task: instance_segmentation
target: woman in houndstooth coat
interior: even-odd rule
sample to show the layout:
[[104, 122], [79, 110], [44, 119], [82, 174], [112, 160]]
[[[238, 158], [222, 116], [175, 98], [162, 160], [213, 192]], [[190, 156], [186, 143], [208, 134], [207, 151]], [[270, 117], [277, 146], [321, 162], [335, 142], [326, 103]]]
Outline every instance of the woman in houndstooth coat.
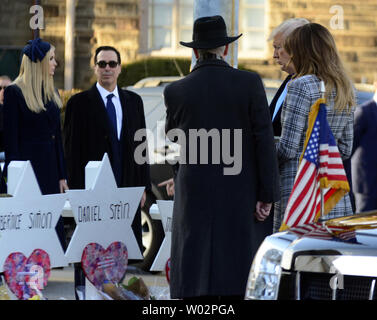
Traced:
[[[320, 88], [321, 79], [325, 82], [326, 90], [327, 120], [335, 138], [343, 161], [349, 158], [352, 150], [353, 136], [353, 118], [354, 94], [352, 84], [345, 71], [338, 54], [333, 38], [327, 29], [318, 24], [310, 23], [299, 28], [287, 38], [284, 47], [291, 57], [291, 62], [297, 72], [288, 85], [288, 89], [281, 116], [282, 132], [280, 140], [277, 144], [277, 150], [280, 170], [281, 200], [275, 204], [274, 219], [274, 232], [278, 231], [282, 222], [289, 197], [292, 190], [299, 163], [299, 159], [303, 149], [308, 122], [308, 116], [312, 105], [322, 96]], [[353, 214], [349, 194], [341, 199], [333, 210], [327, 215], [326, 219]]]

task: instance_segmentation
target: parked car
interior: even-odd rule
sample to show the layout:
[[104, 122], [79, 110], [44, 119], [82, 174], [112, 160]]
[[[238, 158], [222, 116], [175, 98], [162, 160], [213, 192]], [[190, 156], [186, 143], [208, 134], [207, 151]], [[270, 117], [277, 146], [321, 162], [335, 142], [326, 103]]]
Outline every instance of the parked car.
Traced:
[[149, 210], [152, 204], [159, 200], [172, 200], [172, 197], [167, 195], [165, 187], [158, 187], [159, 183], [172, 177], [173, 175], [173, 169], [167, 161], [178, 155], [179, 149], [178, 145], [173, 143], [165, 138], [165, 130], [164, 132], [166, 114], [163, 96], [163, 91], [166, 85], [181, 78], [182, 77], [149, 77], [141, 80], [134, 85], [125, 88], [135, 92], [140, 95], [143, 101], [146, 124], [146, 128], [152, 132], [153, 139], [148, 139], [148, 146], [150, 166], [150, 171], [152, 188], [151, 192], [147, 193], [147, 198], [145, 206], [141, 209], [142, 219], [142, 232], [143, 252], [144, 260], [135, 265], [145, 271], [149, 271], [152, 264], [164, 238], [164, 231], [162, 225], [161, 220], [152, 219]]
[[374, 229], [356, 231], [355, 237], [347, 240], [335, 237], [324, 239], [305, 236], [300, 237], [288, 231], [276, 233], [266, 238], [260, 247], [253, 261], [246, 290], [245, 299], [252, 300], [377, 300], [377, 290], [376, 286], [377, 274], [377, 211], [360, 214], [349, 217], [334, 219], [330, 222], [350, 226], [357, 222]]

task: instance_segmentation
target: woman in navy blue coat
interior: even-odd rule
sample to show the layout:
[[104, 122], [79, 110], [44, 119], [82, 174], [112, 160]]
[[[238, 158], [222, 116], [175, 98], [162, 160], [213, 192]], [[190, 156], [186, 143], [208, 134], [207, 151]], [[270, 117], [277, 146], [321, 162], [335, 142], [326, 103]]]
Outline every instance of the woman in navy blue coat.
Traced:
[[[56, 65], [54, 47], [38, 38], [28, 42], [27, 46], [23, 50], [23, 56], [19, 75], [12, 84], [6, 88], [4, 95], [4, 137], [5, 159], [4, 175], [6, 176], [9, 163], [14, 160], [30, 160], [42, 194], [51, 194], [64, 192], [68, 187], [66, 181], [66, 172], [61, 134], [60, 113], [62, 103], [58, 94], [54, 87], [53, 78]], [[64, 250], [65, 242], [63, 221], [61, 216], [56, 228]]]

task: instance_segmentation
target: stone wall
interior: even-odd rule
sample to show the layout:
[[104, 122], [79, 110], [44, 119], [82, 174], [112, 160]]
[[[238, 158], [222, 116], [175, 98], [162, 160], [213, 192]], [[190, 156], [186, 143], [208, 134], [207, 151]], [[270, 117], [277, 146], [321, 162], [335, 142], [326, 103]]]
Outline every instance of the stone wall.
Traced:
[[[93, 60], [95, 49], [102, 45], [110, 45], [115, 47], [121, 52], [122, 64], [135, 60], [137, 55], [139, 38], [139, 23], [138, 0], [76, 0], [75, 43], [75, 72], [74, 87], [83, 89], [87, 88], [94, 82], [93, 71]], [[0, 0], [0, 7], [0, 46], [15, 47], [22, 48], [28, 40], [33, 38], [33, 33], [29, 26], [29, 22], [33, 15], [29, 13], [30, 7], [34, 4], [34, 0]], [[44, 20], [45, 28], [39, 32], [41, 38], [52, 43], [56, 48], [56, 54], [59, 65], [55, 77], [55, 83], [58, 88], [64, 88], [64, 53], [66, 0], [39, 0], [44, 12]]]
[[[305, 17], [311, 21], [320, 23], [328, 27], [334, 36], [344, 62], [355, 82], [372, 82], [374, 76], [377, 72], [377, 0], [364, 0], [357, 2], [353, 0], [268, 0], [267, 14], [270, 31], [286, 19], [294, 17]], [[123, 63], [128, 63], [138, 58], [140, 26], [140, 0], [76, 0], [75, 45], [75, 74], [74, 87], [79, 88], [88, 88], [93, 82], [93, 58], [95, 49], [101, 45], [112, 45], [119, 49]], [[4, 31], [0, 35], [0, 46], [8, 46], [23, 47], [28, 39], [32, 39], [32, 32], [29, 26], [29, 21], [32, 16], [29, 12], [30, 7], [34, 4], [34, 0], [0, 0], [0, 30]], [[40, 32], [41, 37], [55, 45], [59, 67], [56, 72], [55, 81], [58, 88], [63, 88], [64, 78], [65, 0], [39, 0], [44, 10], [45, 29]], [[267, 59], [251, 59], [239, 61], [267, 78], [285, 78], [284, 74], [272, 59], [272, 43], [269, 43], [269, 51]], [[330, 12], [333, 5], [339, 5], [343, 10], [344, 14], [343, 29], [338, 29], [331, 28], [331, 22], [337, 12]]]
[[29, 13], [30, 5], [27, 4], [27, 1], [13, 0], [0, 0], [0, 30], [3, 30], [0, 34], [0, 45], [5, 46], [18, 46], [23, 47], [26, 43], [32, 36], [32, 32], [29, 26], [29, 21], [31, 16]]
[[[289, 18], [298, 17], [302, 17], [306, 18], [312, 22], [320, 23], [329, 28], [335, 39], [341, 56], [351, 76], [355, 82], [366, 82], [371, 83], [377, 71], [377, 0], [364, 0], [360, 1], [348, 0], [331, 1], [327, 0], [269, 0], [268, 16], [270, 23], [269, 29], [271, 31], [282, 22]], [[253, 69], [261, 73], [262, 76], [270, 78], [282, 78], [286, 76], [274, 63], [272, 56], [272, 43], [270, 43], [269, 55], [271, 58], [264, 60], [250, 60], [244, 62]], [[337, 29], [341, 26], [338, 14], [340, 13], [339, 9], [343, 9], [343, 28]]]
[[30, 5], [28, 5], [26, 1], [16, 0], [1, 0], [0, 5], [0, 75], [5, 74], [9, 76], [13, 79], [18, 75], [19, 66], [21, 61], [21, 50], [29, 39], [33, 36], [32, 32], [29, 26], [29, 21], [31, 16], [29, 13]]
[[[76, 0], [75, 41], [75, 72], [74, 87], [86, 89], [96, 80], [93, 76], [93, 61], [95, 50], [98, 46], [106, 45], [115, 46], [120, 52], [123, 64], [135, 59], [137, 54], [138, 46], [139, 29], [138, 0]], [[46, 28], [41, 32], [41, 36], [48, 41], [50, 41], [56, 45], [58, 58], [61, 62], [61, 66], [56, 75], [56, 82], [58, 87], [63, 87], [64, 79], [64, 48], [65, 26], [65, 1], [59, 0], [42, 0], [40, 4], [44, 7]]]

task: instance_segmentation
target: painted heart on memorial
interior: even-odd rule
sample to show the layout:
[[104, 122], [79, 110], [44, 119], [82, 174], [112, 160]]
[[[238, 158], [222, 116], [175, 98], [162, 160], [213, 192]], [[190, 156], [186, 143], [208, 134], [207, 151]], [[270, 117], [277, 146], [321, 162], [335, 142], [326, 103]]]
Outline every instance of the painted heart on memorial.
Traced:
[[5, 280], [9, 288], [15, 295], [19, 299], [25, 300], [37, 294], [35, 287], [39, 290], [43, 289], [47, 284], [50, 273], [50, 261], [49, 256], [43, 249], [35, 249], [27, 259], [24, 254], [20, 252], [11, 253], [5, 261], [3, 269]]
[[170, 283], [170, 260], [171, 262], [170, 258], [169, 258], [166, 263], [165, 268], [166, 278], [168, 283]]
[[107, 281], [114, 283], [119, 283], [122, 279], [127, 269], [128, 257], [128, 252], [126, 246], [121, 242], [112, 242], [106, 250], [99, 244], [95, 243], [91, 243], [86, 246], [83, 252], [81, 261], [83, 270], [87, 278], [97, 289], [101, 289], [104, 282]]

